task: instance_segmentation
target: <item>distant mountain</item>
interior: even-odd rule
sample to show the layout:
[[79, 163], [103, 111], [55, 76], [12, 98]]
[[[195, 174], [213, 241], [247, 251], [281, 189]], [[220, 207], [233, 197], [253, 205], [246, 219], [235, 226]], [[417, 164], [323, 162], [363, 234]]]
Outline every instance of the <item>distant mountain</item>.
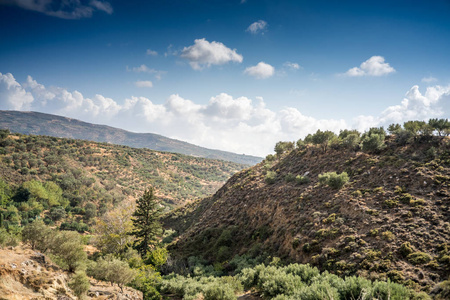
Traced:
[[136, 148], [148, 148], [154, 150], [171, 152], [200, 157], [206, 158], [217, 159], [249, 165], [253, 165], [260, 162], [262, 158], [253, 156], [236, 154], [231, 152], [209, 149], [159, 135], [151, 133], [135, 133], [109, 126], [93, 124], [65, 117], [54, 115], [35, 112], [5, 111], [0, 111], [0, 128], [11, 130], [9, 131], [25, 134], [44, 135], [67, 138], [81, 139], [129, 146]]

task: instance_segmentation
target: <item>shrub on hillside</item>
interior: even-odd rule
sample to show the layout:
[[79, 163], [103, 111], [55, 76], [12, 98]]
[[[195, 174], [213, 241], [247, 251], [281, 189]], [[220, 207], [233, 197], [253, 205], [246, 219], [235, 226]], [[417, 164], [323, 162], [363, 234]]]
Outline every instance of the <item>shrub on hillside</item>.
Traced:
[[374, 152], [382, 150], [384, 147], [384, 141], [385, 137], [383, 135], [379, 134], [372, 134], [372, 135], [364, 137], [362, 141], [362, 150], [366, 152]]
[[310, 181], [309, 177], [301, 175], [297, 175], [295, 178], [295, 182], [298, 184], [306, 184], [310, 182]]
[[69, 283], [69, 287], [73, 290], [75, 295], [80, 299], [84, 299], [86, 294], [90, 287], [89, 279], [86, 275], [84, 271], [78, 270], [75, 274], [72, 278], [72, 279]]
[[269, 184], [271, 184], [275, 183], [277, 176], [276, 172], [272, 171], [268, 171], [265, 177], [265, 182]]
[[319, 174], [318, 177], [320, 184], [325, 184], [335, 189], [339, 189], [341, 188], [348, 182], [349, 178], [348, 174], [345, 172], [340, 173], [342, 174], [338, 174], [335, 172], [326, 172], [328, 173]]

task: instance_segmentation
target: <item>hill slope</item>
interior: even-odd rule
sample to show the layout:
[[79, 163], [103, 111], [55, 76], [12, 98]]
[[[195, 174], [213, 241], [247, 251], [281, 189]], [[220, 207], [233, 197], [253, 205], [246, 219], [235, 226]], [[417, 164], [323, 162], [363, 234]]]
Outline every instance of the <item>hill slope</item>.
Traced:
[[92, 124], [69, 118], [53, 115], [35, 112], [4, 111], [0, 111], [0, 128], [9, 129], [10, 131], [24, 134], [43, 135], [65, 138], [71, 138], [95, 141], [127, 146], [137, 148], [148, 148], [154, 150], [178, 153], [193, 156], [230, 161], [242, 164], [253, 165], [260, 162], [262, 158], [246, 155], [241, 155], [229, 152], [204, 148], [181, 141], [150, 133], [135, 133], [108, 126]]
[[218, 160], [192, 157], [180, 154], [133, 148], [122, 146], [79, 140], [58, 138], [46, 136], [32, 136], [17, 134], [11, 134], [4, 138], [0, 137], [0, 179], [11, 186], [18, 186], [27, 181], [36, 180], [40, 182], [52, 181], [58, 184], [63, 191], [63, 197], [67, 198], [72, 204], [82, 206], [90, 201], [105, 205], [116, 204], [124, 199], [134, 199], [141, 196], [143, 191], [151, 185], [156, 189], [156, 194], [165, 204], [178, 206], [188, 200], [199, 197], [204, 197], [213, 193], [234, 173], [243, 169], [244, 165]]
[[[235, 175], [213, 196], [177, 210], [165, 219], [166, 226], [175, 229], [182, 234], [172, 249], [183, 257], [194, 255], [202, 256], [212, 261], [226, 262], [235, 254], [247, 254], [253, 256], [266, 252], [292, 262], [311, 263], [322, 269], [341, 275], [357, 274], [374, 279], [389, 279], [428, 291], [437, 282], [447, 279], [450, 269], [450, 139], [434, 137], [431, 142], [399, 146], [391, 139], [384, 150], [377, 154], [329, 149], [326, 153], [313, 146], [296, 149], [280, 159], [272, 162], [266, 161]], [[319, 184], [318, 175], [332, 170], [339, 173], [346, 171], [351, 179], [342, 189], [333, 189], [328, 186]], [[306, 183], [297, 183], [291, 180], [297, 175], [304, 175], [311, 180]], [[267, 183], [265, 179], [269, 171], [276, 173], [274, 184]]]
[[[23, 245], [9, 249], [0, 249], [0, 264], [2, 267], [0, 270], [1, 281], [0, 282], [0, 293], [1, 299], [15, 300], [50, 299], [58, 299], [65, 300], [78, 299], [69, 286], [70, 274], [51, 262], [48, 257]], [[106, 282], [90, 279], [90, 288], [85, 299], [105, 299], [107, 298], [137, 300], [142, 298], [142, 292], [141, 292], [125, 286], [123, 293], [118, 286], [111, 286]]]

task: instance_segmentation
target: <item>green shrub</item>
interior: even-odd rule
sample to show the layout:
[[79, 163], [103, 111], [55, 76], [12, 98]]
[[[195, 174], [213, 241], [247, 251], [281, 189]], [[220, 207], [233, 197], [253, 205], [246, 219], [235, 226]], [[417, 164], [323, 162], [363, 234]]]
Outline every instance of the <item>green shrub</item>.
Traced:
[[90, 287], [89, 279], [84, 271], [78, 270], [74, 275], [69, 283], [69, 287], [73, 290], [75, 295], [80, 299], [84, 299], [86, 294]]
[[293, 182], [296, 178], [297, 177], [293, 174], [291, 173], [287, 173], [289, 174], [286, 174], [285, 178], [284, 178], [286, 182]]
[[367, 293], [371, 288], [372, 282], [362, 277], [350, 276], [352, 277], [347, 277], [343, 280], [341, 284], [338, 285], [338, 292], [340, 296], [340, 299], [363, 299], [363, 295]]
[[272, 171], [268, 171], [265, 177], [265, 182], [269, 184], [271, 184], [275, 183], [277, 176], [276, 172]]
[[294, 299], [311, 300], [332, 300], [339, 299], [339, 295], [338, 290], [327, 282], [316, 282], [302, 289], [294, 295]]
[[218, 282], [210, 284], [206, 287], [203, 294], [204, 294], [204, 300], [234, 300], [237, 298], [234, 293], [232, 287], [226, 284], [225, 285]]
[[432, 258], [429, 254], [422, 252], [418, 251], [416, 252], [411, 253], [407, 256], [407, 260], [411, 262], [412, 264], [417, 265], [424, 264], [429, 262], [433, 259]]
[[284, 266], [284, 271], [289, 274], [292, 274], [301, 278], [302, 282], [306, 282], [304, 283], [309, 284], [312, 282], [313, 278], [319, 275], [320, 274], [319, 270], [315, 267], [312, 267], [308, 264], [291, 264], [285, 267]]
[[385, 138], [384, 134], [378, 133], [375, 133], [371, 134], [363, 135], [362, 142], [362, 150], [366, 152], [376, 152], [382, 150], [385, 146], [384, 142]]
[[306, 184], [310, 182], [310, 181], [309, 177], [301, 175], [297, 175], [295, 178], [295, 182], [300, 185], [302, 184]]
[[384, 300], [390, 300], [388, 299], [396, 300], [411, 299], [414, 293], [404, 286], [396, 283], [392, 283], [389, 279], [387, 282], [379, 281], [373, 283], [373, 287], [371, 291], [370, 296], [375, 299]]
[[345, 172], [340, 173], [342, 174], [338, 174], [335, 172], [326, 172], [328, 173], [319, 174], [318, 177], [320, 184], [326, 184], [332, 188], [335, 189], [339, 189], [343, 187], [349, 180], [348, 174]]

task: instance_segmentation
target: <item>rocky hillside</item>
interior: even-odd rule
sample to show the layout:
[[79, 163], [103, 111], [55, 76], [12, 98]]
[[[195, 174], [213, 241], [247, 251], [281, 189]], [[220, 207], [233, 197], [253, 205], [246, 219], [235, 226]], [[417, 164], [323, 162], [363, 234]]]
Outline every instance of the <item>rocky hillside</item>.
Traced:
[[[38, 300], [51, 299], [66, 300], [77, 299], [69, 285], [71, 275], [54, 264], [47, 256], [23, 246], [6, 249], [0, 249], [0, 298], [7, 300]], [[133, 289], [125, 286], [122, 292], [118, 286], [112, 286], [108, 283], [90, 279], [91, 286], [87, 295], [87, 299], [106, 299], [137, 300], [142, 299], [142, 293]]]
[[253, 165], [260, 162], [263, 158], [248, 155], [244, 155], [223, 151], [204, 148], [185, 142], [150, 133], [135, 133], [108, 126], [88, 123], [74, 119], [53, 115], [35, 112], [5, 111], [0, 111], [0, 128], [10, 129], [10, 131], [24, 134], [43, 135], [65, 138], [70, 138], [88, 140], [98, 142], [103, 142], [137, 148], [146, 148], [154, 150], [177, 153], [193, 156], [234, 162], [240, 164]]
[[[280, 257], [288, 262], [310, 263], [320, 268], [341, 275], [359, 274], [372, 279], [388, 279], [427, 291], [438, 282], [449, 278], [450, 269], [450, 139], [446, 137], [433, 137], [427, 140], [420, 140], [404, 145], [397, 143], [394, 138], [388, 137], [385, 148], [375, 153], [328, 148], [325, 152], [318, 147], [308, 145], [297, 148], [274, 159], [270, 156], [260, 164], [236, 174], [213, 196], [177, 210], [164, 220], [166, 226], [176, 229], [181, 235], [171, 249], [184, 258], [191, 255], [203, 256], [211, 262], [224, 263], [236, 254], [255, 256], [264, 253]], [[335, 188], [319, 183], [319, 175], [328, 172], [347, 173], [350, 180], [341, 188]]]

